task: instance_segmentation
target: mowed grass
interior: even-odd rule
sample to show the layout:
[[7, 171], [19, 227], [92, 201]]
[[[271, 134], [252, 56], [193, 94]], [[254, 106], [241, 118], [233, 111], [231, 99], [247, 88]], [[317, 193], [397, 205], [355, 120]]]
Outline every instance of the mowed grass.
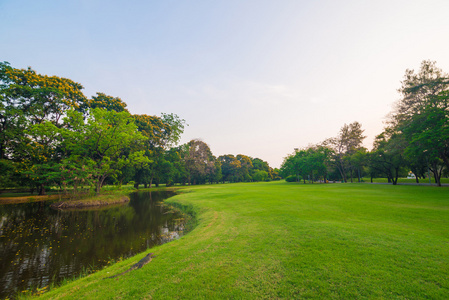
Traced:
[[112, 279], [102, 278], [122, 272], [143, 257], [144, 253], [44, 294], [43, 298], [104, 299], [287, 299], [307, 298], [320, 299], [361, 299], [365, 298], [404, 299], [449, 299], [449, 188], [356, 184], [302, 184], [279, 182], [197, 186], [188, 189], [168, 201], [191, 206], [197, 211], [198, 226], [183, 238], [149, 250], [157, 256], [142, 268]]
[[[410, 178], [398, 178], [398, 184], [416, 184], [416, 179]], [[388, 183], [388, 179], [386, 178], [373, 178], [373, 182], [376, 183]], [[419, 184], [428, 185], [429, 183], [429, 179], [427, 178], [422, 178], [420, 179], [419, 180]], [[441, 178], [440, 180], [442, 184], [449, 184], [449, 178]], [[369, 178], [365, 178], [367, 177], [363, 178], [364, 182], [368, 183], [372, 180], [368, 177]], [[432, 177], [430, 182], [432, 185], [436, 185], [434, 178]], [[357, 178], [353, 179], [354, 182], [357, 182], [358, 180]]]

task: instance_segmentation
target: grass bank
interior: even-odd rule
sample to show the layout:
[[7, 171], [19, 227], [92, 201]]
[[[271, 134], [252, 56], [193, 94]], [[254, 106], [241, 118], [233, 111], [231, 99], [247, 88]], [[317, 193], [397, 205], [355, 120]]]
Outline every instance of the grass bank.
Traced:
[[149, 265], [112, 279], [102, 279], [122, 272], [144, 257], [144, 253], [48, 292], [40, 297], [46, 298], [93, 299], [201, 299], [232, 298], [241, 299], [282, 298], [288, 299], [297, 298], [333, 299], [386, 298], [413, 299], [420, 298], [449, 299], [449, 189], [445, 187], [401, 186], [357, 184], [304, 184], [274, 182], [262, 183], [212, 185], [193, 187], [169, 200], [193, 208], [197, 213], [198, 225], [190, 234], [176, 241], [151, 249], [156, 256]]
[[9, 193], [7, 194], [1, 194], [0, 197], [0, 205], [5, 204], [12, 204], [23, 203], [32, 202], [51, 201], [61, 199], [62, 197], [56, 194], [46, 195], [38, 196], [40, 195], [32, 195], [28, 193]]
[[100, 195], [89, 197], [83, 199], [77, 200], [67, 200], [54, 203], [50, 205], [53, 208], [58, 209], [62, 209], [81, 208], [94, 207], [124, 203], [129, 202], [130, 198], [126, 195], [116, 194], [110, 194], [106, 195]]
[[83, 198], [78, 200], [66, 200], [58, 202], [52, 204], [51, 207], [58, 209], [63, 209], [100, 207], [102, 206], [120, 204], [124, 203], [129, 202], [130, 199], [128, 195], [133, 192], [140, 191], [153, 191], [176, 190], [172, 188], [161, 187], [150, 189], [140, 189], [138, 190], [128, 186], [124, 186], [119, 188], [113, 186], [104, 188], [102, 194], [89, 196]]
[[[0, 193], [0, 205], [5, 204], [13, 204], [31, 202], [54, 201], [60, 200], [52, 206], [56, 208], [84, 208], [117, 204], [124, 203], [129, 201], [128, 195], [133, 192], [151, 190], [149, 189], [140, 189], [138, 190], [128, 184], [120, 187], [112, 186], [105, 186], [102, 190], [101, 194], [97, 195], [91, 192], [83, 194], [73, 194], [72, 190], [67, 193], [63, 193], [56, 191], [49, 191], [47, 195], [34, 195], [29, 192], [4, 192]], [[151, 191], [171, 190], [175, 190], [175, 188], [168, 188], [164, 187], [152, 188]]]

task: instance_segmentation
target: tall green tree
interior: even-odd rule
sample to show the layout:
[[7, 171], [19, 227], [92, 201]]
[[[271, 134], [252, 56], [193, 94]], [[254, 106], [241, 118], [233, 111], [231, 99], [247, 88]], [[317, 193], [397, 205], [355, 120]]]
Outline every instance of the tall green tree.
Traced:
[[252, 180], [250, 173], [250, 172], [253, 167], [252, 161], [250, 157], [247, 156], [242, 154], [238, 154], [236, 158], [240, 163], [240, 167], [238, 171], [238, 181], [243, 181], [248, 182]]
[[350, 156], [349, 157], [349, 163], [352, 167], [352, 168], [356, 173], [357, 179], [358, 177], [358, 182], [361, 182], [361, 179], [363, 176], [364, 169], [367, 165], [369, 160], [368, 159], [368, 152], [366, 148], [361, 147], [354, 153]]
[[185, 124], [185, 120], [181, 119], [175, 114], [162, 114], [162, 117], [143, 115], [133, 115], [139, 131], [148, 138], [142, 149], [150, 162], [150, 163], [137, 169], [136, 170], [136, 178], [135, 176], [136, 188], [141, 183], [151, 188], [154, 178], [157, 186], [165, 176], [169, 164], [165, 157], [166, 151], [171, 147], [175, 146], [179, 141], [180, 137], [183, 132]]
[[[262, 171], [267, 173], [267, 178], [263, 180], [268, 180], [275, 179], [274, 172], [274, 170], [270, 167], [268, 163], [259, 158], [252, 158], [252, 164], [253, 166], [251, 170], [251, 176], [254, 177], [254, 176], [258, 171]], [[256, 180], [259, 181], [261, 180]]]
[[216, 158], [213, 155], [208, 145], [200, 140], [196, 139], [192, 140], [188, 143], [188, 151], [185, 157], [185, 163], [186, 169], [188, 176], [188, 184], [194, 184], [205, 183], [208, 177], [210, 177], [215, 171], [216, 166], [215, 163]]
[[224, 184], [226, 181], [231, 182], [237, 182], [238, 180], [238, 176], [241, 165], [240, 161], [233, 155], [231, 154], [225, 154], [227, 155], [222, 155], [218, 157], [218, 161], [219, 160], [221, 164], [222, 174], [222, 180]]
[[[95, 189], [98, 194], [106, 178], [110, 176], [116, 176], [125, 165], [135, 163], [131, 160], [137, 160], [141, 156], [127, 157], [124, 152], [132, 145], [144, 143], [147, 139], [137, 129], [136, 125], [128, 112], [124, 111], [123, 112], [107, 111], [103, 109], [98, 108], [91, 110], [86, 124], [79, 124], [76, 131], [73, 134], [74, 139], [67, 146], [72, 155], [77, 155], [89, 159], [94, 167], [92, 171], [92, 177], [95, 183]], [[72, 119], [79, 119], [80, 115], [76, 116], [76, 112], [71, 111]]]
[[298, 183], [302, 179], [304, 183], [306, 183], [306, 179], [310, 179], [310, 177], [313, 172], [313, 167], [311, 163], [310, 155], [310, 151], [307, 149], [296, 149], [294, 153], [286, 157], [281, 167], [281, 173], [284, 178], [291, 176], [295, 176]]
[[404, 152], [407, 145], [406, 141], [403, 135], [395, 131], [394, 128], [387, 128], [385, 131], [377, 136], [374, 142], [374, 147], [370, 154], [370, 167], [387, 177], [388, 181], [395, 185], [397, 184], [399, 176], [404, 173], [404, 167], [406, 167], [406, 161], [404, 157]]
[[449, 103], [449, 75], [445, 73], [437, 67], [435, 62], [426, 60], [421, 63], [420, 71], [416, 72], [408, 69], [406, 71], [402, 85], [399, 91], [403, 97], [397, 103], [390, 119], [390, 126], [399, 134], [403, 135], [407, 143], [405, 154], [411, 168], [418, 172], [428, 166], [432, 171], [437, 184], [440, 185], [440, 177], [444, 166], [449, 170], [449, 115], [448, 111]]
[[[333, 150], [333, 159], [334, 163], [340, 174], [343, 181], [347, 183], [348, 172], [352, 172], [353, 167], [350, 163], [349, 157], [362, 148], [362, 142], [367, 137], [363, 135], [364, 130], [362, 129], [362, 125], [356, 121], [350, 124], [345, 124], [340, 130], [340, 134], [336, 137], [327, 139], [323, 144]], [[352, 181], [352, 175], [351, 178]]]
[[179, 183], [184, 185], [187, 183], [188, 177], [184, 158], [187, 156], [188, 150], [188, 144], [184, 144], [176, 147], [173, 147], [166, 151], [165, 159], [171, 163], [173, 167], [173, 171], [172, 175], [167, 182]]
[[396, 124], [404, 122], [407, 123], [414, 116], [421, 113], [428, 104], [430, 100], [443, 92], [448, 90], [449, 84], [449, 76], [436, 66], [436, 62], [428, 60], [424, 60], [421, 64], [420, 69], [417, 73], [412, 69], [407, 69], [405, 73], [403, 81], [401, 83], [401, 87], [398, 91], [402, 96], [400, 100], [397, 102], [390, 121]]
[[9, 160], [8, 166], [15, 168], [14, 172], [21, 175], [20, 183], [28, 185], [40, 185], [40, 193], [46, 192], [43, 188], [48, 178], [49, 171], [42, 171], [46, 169], [51, 170], [62, 159], [57, 152], [58, 136], [49, 139], [53, 133], [51, 125], [61, 128], [63, 118], [68, 110], [75, 110], [81, 112], [85, 112], [87, 108], [87, 100], [81, 91], [83, 87], [78, 83], [62, 77], [41, 75], [30, 68], [26, 69], [15, 69], [5, 62], [0, 64], [0, 160]]

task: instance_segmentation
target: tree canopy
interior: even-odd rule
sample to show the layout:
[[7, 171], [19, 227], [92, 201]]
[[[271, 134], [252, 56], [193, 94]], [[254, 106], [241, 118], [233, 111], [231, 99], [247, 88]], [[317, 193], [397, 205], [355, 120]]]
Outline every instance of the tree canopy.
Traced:
[[[137, 189], [141, 183], [146, 187], [163, 183], [169, 186], [176, 183], [185, 184], [216, 183], [222, 180], [233, 182], [239, 181], [268, 180], [274, 179], [276, 173], [263, 160], [240, 154], [236, 156], [232, 155], [232, 166], [227, 165], [229, 161], [215, 158], [206, 142], [196, 139], [178, 146], [187, 121], [172, 113], [162, 113], [161, 116], [142, 114], [131, 114], [128, 110], [127, 105], [122, 99], [99, 92], [89, 99], [83, 93], [83, 86], [69, 79], [56, 76], [41, 75], [30, 68], [24, 69], [13, 68], [6, 61], [0, 64], [0, 166], [2, 170], [0, 177], [0, 186], [29, 186], [31, 190], [38, 189], [40, 194], [44, 194], [49, 187], [57, 187], [66, 194], [70, 190], [79, 194], [87, 188], [99, 192], [105, 183], [122, 185], [131, 181]], [[233, 175], [229, 174], [229, 168], [233, 168]]]

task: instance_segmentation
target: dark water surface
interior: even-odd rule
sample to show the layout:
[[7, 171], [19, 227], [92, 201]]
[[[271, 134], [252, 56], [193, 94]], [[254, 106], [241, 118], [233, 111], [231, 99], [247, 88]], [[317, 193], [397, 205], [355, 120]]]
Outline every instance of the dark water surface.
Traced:
[[22, 291], [37, 287], [41, 288], [53, 283], [58, 283], [64, 278], [69, 278], [81, 274], [83, 270], [90, 268], [97, 270], [108, 264], [112, 260], [129, 257], [141, 252], [155, 245], [167, 242], [178, 237], [183, 234], [184, 224], [183, 215], [179, 212], [174, 212], [169, 207], [161, 205], [162, 200], [174, 195], [174, 192], [139, 192], [130, 195], [131, 201], [124, 205], [93, 210], [58, 211], [49, 207], [50, 203], [46, 202], [5, 205], [0, 206], [0, 299], [7, 297], [13, 297]]

